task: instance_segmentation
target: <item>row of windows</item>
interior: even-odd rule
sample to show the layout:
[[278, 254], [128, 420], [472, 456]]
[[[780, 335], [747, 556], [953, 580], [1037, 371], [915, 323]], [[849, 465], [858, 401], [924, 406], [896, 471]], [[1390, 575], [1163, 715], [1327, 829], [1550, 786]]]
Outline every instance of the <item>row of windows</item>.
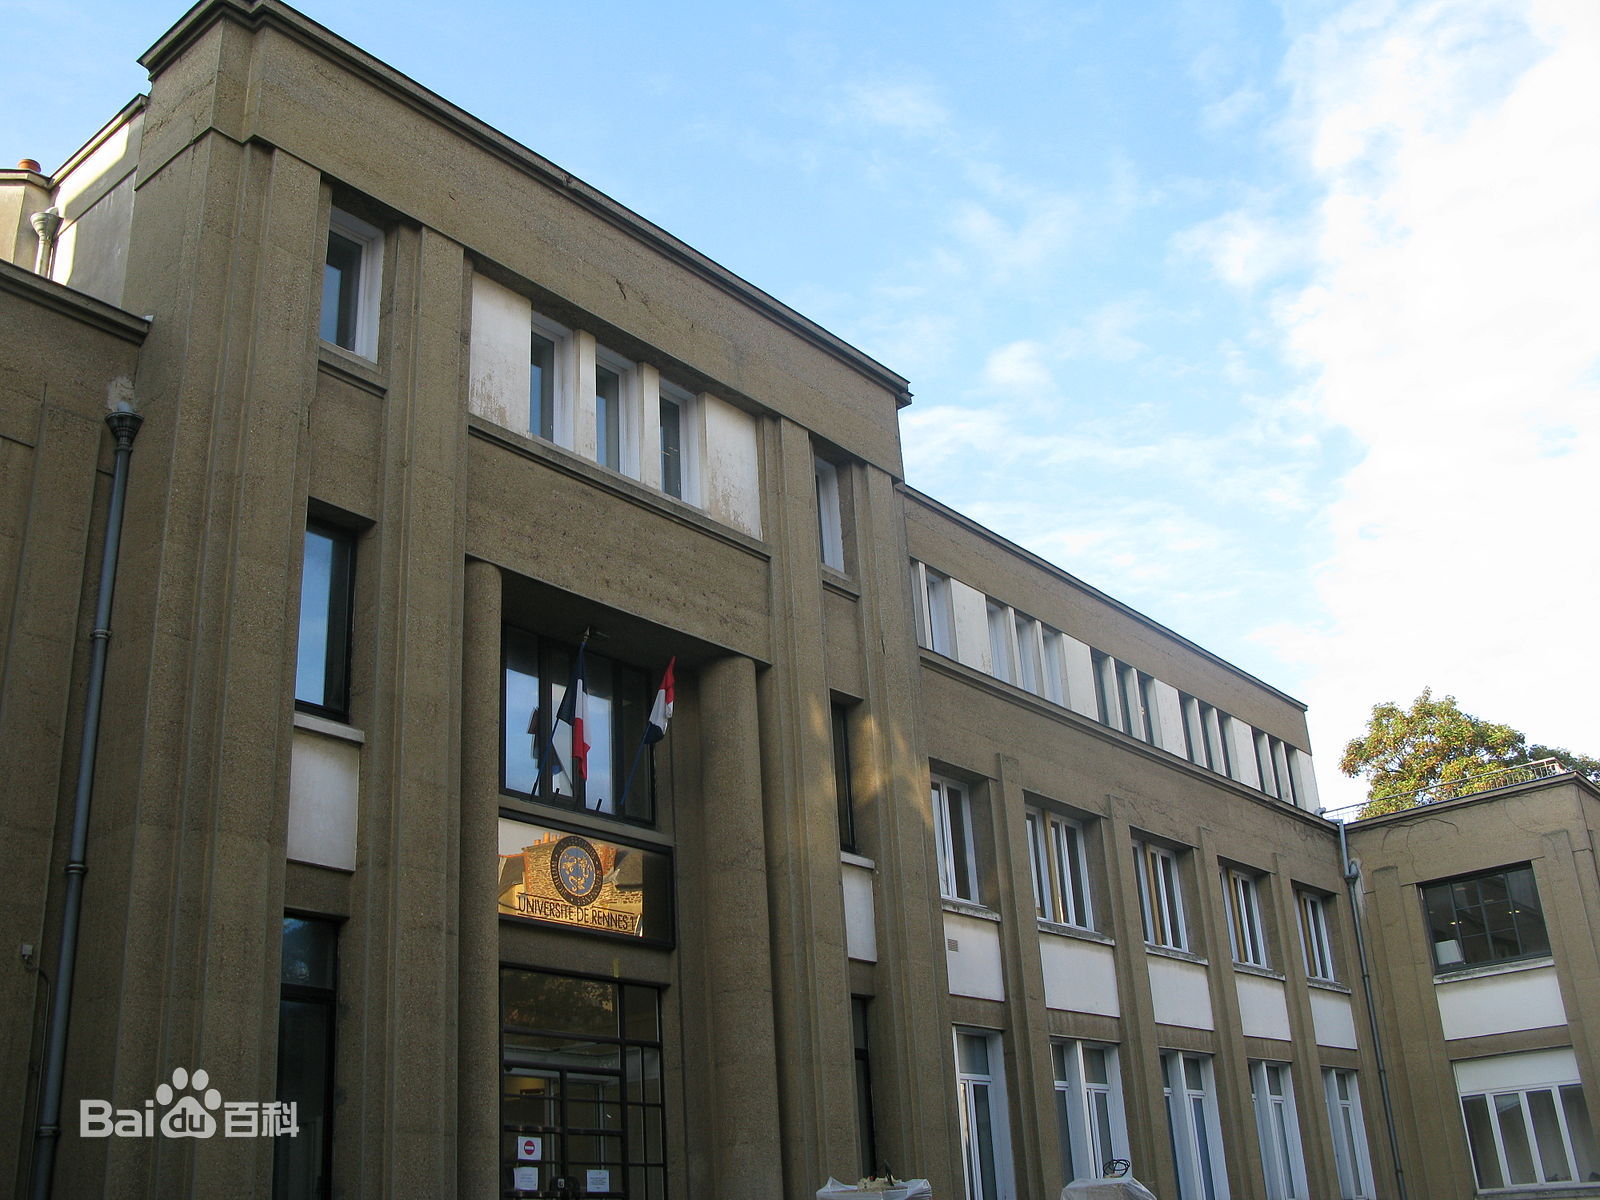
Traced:
[[[1268, 795], [1302, 807], [1306, 803], [1300, 774], [1305, 768], [1297, 749], [1187, 693], [1168, 688], [1151, 675], [1102, 651], [1083, 646], [1056, 629], [993, 598], [984, 597], [988, 641], [986, 658], [971, 653], [958, 634], [957, 591], [966, 586], [920, 562], [912, 561], [912, 574], [919, 644], [939, 654], [969, 662], [979, 661], [997, 678], [1060, 705], [1074, 707], [1103, 724], [1237, 781], [1251, 780]], [[1087, 680], [1081, 705], [1073, 703], [1070, 645], [1079, 656], [1087, 652]], [[1253, 774], [1239, 762], [1241, 753], [1248, 758]], [[1175, 705], [1164, 720], [1163, 704]], [[1092, 708], [1088, 707], [1087, 691], [1092, 687]]]
[[[1065, 1179], [1099, 1179], [1115, 1161], [1131, 1159], [1120, 1077], [1118, 1046], [1077, 1040], [1052, 1042], [1059, 1149]], [[956, 1029], [954, 1037], [966, 1200], [995, 1200], [1014, 1193], [1001, 1035], [990, 1030]], [[1226, 1200], [1229, 1190], [1211, 1055], [1164, 1049], [1160, 1055], [1169, 1145], [1178, 1180], [1178, 1200]], [[1306, 1200], [1310, 1196], [1290, 1064], [1254, 1059], [1249, 1064], [1252, 1101], [1261, 1153], [1263, 1180], [1269, 1200]], [[1368, 1200], [1376, 1194], [1355, 1072], [1336, 1068], [1322, 1069], [1325, 1111], [1334, 1143], [1340, 1196], [1346, 1200]], [[1134, 1176], [1149, 1173], [1132, 1164]]]
[[[1097, 929], [1087, 822], [1043, 807], [1029, 805], [1024, 814], [1035, 913], [1040, 920], [1081, 929]], [[963, 783], [933, 775], [930, 790], [941, 893], [948, 900], [983, 903], [972, 794]], [[1191, 949], [1179, 852], [1155, 842], [1137, 841], [1131, 847], [1143, 935], [1148, 945], [1184, 951]], [[1221, 873], [1234, 961], [1266, 968], [1271, 966], [1263, 917], [1262, 876], [1232, 866]], [[1325, 896], [1297, 889], [1296, 900], [1304, 967], [1310, 979], [1335, 979]]]

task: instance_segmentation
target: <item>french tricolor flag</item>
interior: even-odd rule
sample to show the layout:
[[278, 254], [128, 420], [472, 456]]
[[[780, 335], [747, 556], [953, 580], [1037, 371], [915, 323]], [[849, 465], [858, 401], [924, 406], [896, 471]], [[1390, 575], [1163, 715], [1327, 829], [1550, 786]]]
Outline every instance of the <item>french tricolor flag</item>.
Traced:
[[571, 758], [576, 777], [587, 781], [587, 760], [590, 747], [585, 734], [587, 700], [586, 689], [585, 640], [578, 649], [572, 681], [566, 692], [558, 709], [555, 720], [557, 725], [564, 721], [570, 726], [572, 733]]
[[675, 655], [667, 665], [648, 718], [643, 740], [645, 744], [655, 744], [665, 737], [668, 724], [673, 712], [675, 696], [675, 682], [674, 677]]

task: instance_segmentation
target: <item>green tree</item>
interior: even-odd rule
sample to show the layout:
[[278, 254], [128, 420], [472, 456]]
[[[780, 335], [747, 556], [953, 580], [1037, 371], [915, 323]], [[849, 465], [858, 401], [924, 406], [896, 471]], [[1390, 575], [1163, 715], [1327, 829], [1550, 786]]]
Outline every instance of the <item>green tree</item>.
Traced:
[[1525, 734], [1507, 725], [1490, 722], [1461, 711], [1453, 695], [1434, 700], [1429, 686], [1404, 710], [1392, 701], [1374, 705], [1365, 734], [1347, 743], [1338, 768], [1347, 776], [1364, 778], [1368, 784], [1368, 802], [1360, 815], [1367, 817], [1400, 810], [1408, 805], [1408, 794], [1423, 788], [1466, 780], [1476, 775], [1554, 757], [1566, 768], [1600, 783], [1600, 760], [1556, 747], [1528, 743]]

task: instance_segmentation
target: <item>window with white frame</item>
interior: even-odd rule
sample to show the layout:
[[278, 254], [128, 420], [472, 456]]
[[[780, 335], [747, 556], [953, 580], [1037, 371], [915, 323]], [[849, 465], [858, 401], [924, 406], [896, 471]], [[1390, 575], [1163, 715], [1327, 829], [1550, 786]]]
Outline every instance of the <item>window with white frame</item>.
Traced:
[[967, 1200], [1012, 1200], [1014, 1195], [1009, 1130], [1003, 1072], [1003, 1058], [1000, 1034], [987, 1031], [959, 1029], [954, 1032], [958, 1088], [958, 1102]]
[[1135, 841], [1133, 851], [1145, 942], [1150, 945], [1186, 951], [1189, 945], [1185, 925], [1177, 856], [1172, 850], [1147, 842]]
[[1575, 1080], [1567, 1084], [1461, 1095], [1461, 1106], [1479, 1190], [1564, 1184], [1598, 1179], [1600, 1160], [1581, 1083]]
[[695, 431], [697, 424], [697, 397], [663, 378], [659, 384], [658, 407], [659, 434], [658, 439], [660, 488], [664, 493], [692, 504], [699, 504], [699, 474], [698, 447]]
[[1454, 1064], [1464, 1126], [1479, 1191], [1564, 1187], [1600, 1181], [1600, 1159], [1589, 1108], [1579, 1076], [1576, 1056], [1568, 1047], [1461, 1060]]
[[941, 893], [946, 898], [976, 903], [980, 901], [971, 803], [966, 785], [935, 775], [930, 782]]
[[1097, 650], [1091, 650], [1091, 661], [1094, 680], [1098, 718], [1101, 723], [1113, 728], [1126, 731], [1123, 702], [1121, 697], [1116, 660]]
[[1172, 1150], [1178, 1177], [1178, 1200], [1230, 1200], [1215, 1094], [1211, 1056], [1177, 1051], [1162, 1051], [1163, 1082]]
[[1036, 695], [1043, 694], [1042, 636], [1040, 622], [1021, 613], [1013, 612], [1016, 653], [1016, 683], [1025, 690]]
[[1009, 683], [1018, 683], [1014, 660], [1013, 641], [1012, 610], [992, 599], [987, 599], [986, 604], [987, 624], [990, 642], [992, 675]]
[[1270, 795], [1294, 804], [1299, 804], [1298, 791], [1291, 768], [1290, 757], [1292, 750], [1280, 739], [1256, 729], [1253, 735], [1257, 768], [1260, 778], [1260, 789]]
[[619, 472], [637, 474], [636, 470], [626, 470], [634, 457], [630, 452], [636, 436], [633, 427], [634, 390], [637, 379], [636, 365], [610, 350], [596, 346], [593, 386], [594, 404], [595, 459], [602, 465]]
[[1234, 773], [1226, 727], [1229, 718], [1213, 706], [1185, 693], [1179, 693], [1185, 734], [1185, 752], [1189, 760], [1217, 773], [1231, 777]]
[[1088, 929], [1093, 927], [1084, 828], [1078, 821], [1031, 806], [1025, 813], [1036, 914], [1041, 919], [1059, 924]]
[[814, 467], [821, 561], [826, 565], [840, 571], [845, 571], [845, 561], [840, 486], [837, 469], [834, 464], [818, 456], [814, 456]]
[[1066, 689], [1065, 653], [1062, 633], [1048, 626], [1041, 626], [1042, 656], [1042, 693], [1047, 699], [1061, 706], [1067, 703]]
[[1052, 1042], [1058, 1129], [1065, 1180], [1098, 1178], [1109, 1161], [1130, 1157], [1115, 1046], [1073, 1040]]
[[530, 327], [530, 360], [528, 433], [548, 441], [570, 444], [571, 400], [564, 380], [565, 364], [571, 352], [571, 331], [534, 313]]
[[1252, 1097], [1268, 1200], [1306, 1200], [1309, 1194], [1295, 1105], [1290, 1064], [1257, 1060], [1249, 1063]]
[[1329, 933], [1327, 900], [1322, 896], [1301, 890], [1296, 896], [1304, 961], [1308, 979], [1332, 981], [1337, 979]]
[[379, 302], [382, 266], [383, 234], [379, 229], [337, 208], [330, 215], [322, 289], [322, 302], [319, 333], [322, 340], [372, 360], [377, 359]]
[[955, 657], [953, 601], [950, 582], [947, 576], [914, 559], [911, 565], [919, 644], [947, 657]]
[[1341, 1200], [1372, 1200], [1375, 1195], [1370, 1157], [1367, 1144], [1356, 1071], [1324, 1067], [1323, 1074], [1325, 1097], [1333, 1139]]
[[1260, 882], [1257, 876], [1237, 869], [1226, 869], [1222, 876], [1228, 911], [1230, 939], [1235, 962], [1261, 967], [1268, 967], [1268, 956], [1261, 911]]

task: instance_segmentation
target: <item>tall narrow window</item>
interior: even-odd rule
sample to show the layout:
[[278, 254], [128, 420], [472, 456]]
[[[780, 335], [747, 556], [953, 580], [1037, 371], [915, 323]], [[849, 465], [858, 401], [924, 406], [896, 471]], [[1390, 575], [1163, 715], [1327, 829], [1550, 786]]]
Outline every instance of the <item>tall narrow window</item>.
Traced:
[[943, 778], [934, 777], [930, 783], [941, 890], [943, 897], [977, 903], [979, 896], [971, 807], [965, 786]]
[[853, 852], [857, 849], [852, 785], [849, 728], [849, 705], [835, 701], [831, 705], [831, 720], [834, 778], [841, 850]]
[[1065, 705], [1066, 701], [1063, 634], [1045, 625], [1042, 629], [1042, 694], [1053, 703]]
[[1294, 1099], [1290, 1066], [1286, 1063], [1253, 1061], [1249, 1064], [1253, 1103], [1268, 1200], [1306, 1200], [1309, 1194]]
[[349, 533], [313, 521], [307, 525], [304, 542], [296, 670], [295, 701], [299, 708], [341, 720], [349, 718], [349, 683], [354, 565], [354, 539]]
[[1066, 817], [1030, 807], [1025, 814], [1037, 917], [1051, 922], [1082, 928], [1092, 928], [1092, 922], [1083, 829], [1081, 824]]
[[992, 672], [994, 676], [1007, 682], [1018, 682], [1014, 665], [1012, 615], [1009, 608], [991, 599], [986, 602], [987, 623], [990, 640]]
[[1016, 681], [1020, 687], [1036, 695], [1043, 694], [1043, 665], [1041, 661], [1041, 634], [1039, 622], [1017, 612], [1014, 617], [1018, 672]]
[[696, 402], [692, 394], [662, 379], [659, 389], [659, 442], [661, 490], [667, 494], [690, 503], [699, 503], [695, 441], [693, 430]]
[[381, 277], [382, 233], [376, 228], [336, 208], [330, 218], [322, 288], [322, 303], [319, 333], [323, 340], [371, 359], [377, 357], [377, 335], [378, 295]]
[[627, 415], [628, 392], [633, 374], [632, 364], [610, 352], [597, 347], [594, 384], [596, 459], [600, 464], [616, 471], [624, 470], [624, 449], [627, 438]]
[[332, 1194], [332, 1131], [334, 1080], [334, 1046], [337, 1003], [336, 953], [338, 926], [331, 920], [287, 915], [283, 920], [276, 1099], [295, 1105], [298, 1134], [274, 1139], [273, 1200], [324, 1200]]
[[854, 1049], [857, 1131], [859, 1162], [862, 1178], [877, 1174], [877, 1155], [869, 1047], [869, 997], [851, 996], [851, 1008]]
[[1145, 842], [1135, 842], [1133, 848], [1135, 866], [1146, 944], [1180, 950], [1188, 950], [1188, 942], [1185, 928], [1177, 857], [1171, 850]]
[[1213, 1085], [1211, 1056], [1164, 1050], [1161, 1055], [1165, 1085], [1164, 1089], [1172, 1148], [1178, 1176], [1179, 1200], [1226, 1200], [1230, 1197]]
[[1058, 1127], [1064, 1176], [1066, 1180], [1098, 1178], [1109, 1161], [1129, 1156], [1115, 1046], [1076, 1041], [1053, 1042]]
[[1308, 978], [1327, 981], [1335, 981], [1336, 977], [1328, 927], [1327, 902], [1323, 897], [1302, 891], [1297, 896], [1304, 962]]
[[1262, 967], [1269, 965], [1261, 913], [1259, 880], [1255, 876], [1239, 870], [1229, 869], [1222, 874], [1227, 903], [1230, 937], [1235, 962]]
[[914, 563], [915, 576], [921, 589], [919, 612], [923, 626], [923, 643], [927, 648], [947, 657], [954, 657], [956, 652], [954, 632], [953, 603], [949, 577], [919, 563]]
[[842, 572], [846, 568], [844, 548], [840, 485], [837, 469], [834, 464], [818, 456], [814, 456], [814, 473], [819, 535], [819, 550], [821, 561], [826, 565]]
[[1095, 649], [1091, 654], [1097, 705], [1097, 715], [1101, 723], [1110, 727], [1127, 731], [1120, 692], [1116, 660]]
[[955, 1031], [959, 1110], [967, 1200], [1001, 1200], [1011, 1193], [1011, 1162], [1005, 1093], [1001, 1065], [1002, 1054], [999, 1034], [959, 1030]]
[[1356, 1072], [1326, 1067], [1323, 1071], [1325, 1096], [1333, 1138], [1341, 1200], [1372, 1200], [1374, 1195], [1372, 1170], [1367, 1146]]

